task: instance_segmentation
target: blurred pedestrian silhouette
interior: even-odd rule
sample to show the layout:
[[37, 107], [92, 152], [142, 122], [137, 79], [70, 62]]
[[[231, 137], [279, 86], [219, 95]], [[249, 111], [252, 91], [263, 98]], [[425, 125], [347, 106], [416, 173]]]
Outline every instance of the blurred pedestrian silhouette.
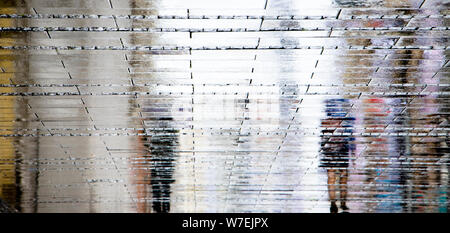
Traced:
[[[159, 128], [159, 130], [153, 130], [154, 135], [150, 136], [144, 136], [140, 138], [146, 152], [145, 156], [140, 157], [142, 162], [138, 168], [136, 173], [138, 185], [137, 195], [139, 199], [146, 199], [150, 198], [152, 203], [152, 211], [158, 213], [166, 213], [170, 212], [171, 184], [176, 181], [174, 180], [173, 175], [175, 168], [176, 152], [175, 154], [174, 149], [178, 144], [178, 130], [172, 128], [173, 117], [160, 117], [154, 120], [155, 128]], [[147, 213], [151, 211], [145, 201], [141, 204], [138, 204], [138, 212]], [[145, 169], [141, 169], [143, 165]]]
[[[349, 116], [348, 112], [351, 106], [347, 99], [329, 99], [325, 101], [326, 107], [326, 118], [322, 120], [321, 125], [323, 128], [321, 138], [321, 158], [320, 167], [324, 167], [327, 171], [328, 182], [328, 188], [329, 198], [331, 203], [330, 212], [333, 213], [338, 213], [338, 208], [336, 204], [337, 198], [337, 191], [339, 191], [340, 206], [343, 211], [347, 211], [349, 209], [346, 204], [347, 196], [347, 188], [349, 157], [352, 157], [355, 153], [355, 147], [353, 143], [354, 139], [353, 135], [335, 135], [342, 133], [351, 133], [355, 118]], [[336, 181], [338, 181], [339, 185], [336, 185]]]

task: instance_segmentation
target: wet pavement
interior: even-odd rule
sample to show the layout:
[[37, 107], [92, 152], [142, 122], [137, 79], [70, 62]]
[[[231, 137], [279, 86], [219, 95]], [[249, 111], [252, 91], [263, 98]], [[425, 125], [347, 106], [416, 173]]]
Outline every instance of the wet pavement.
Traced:
[[445, 0], [322, 0], [309, 1], [277, 0], [213, 1], [209, 0], [14, 0], [0, 2], [0, 199], [21, 212], [362, 212], [446, 212], [450, 209], [449, 146], [450, 79], [448, 44], [449, 2]]

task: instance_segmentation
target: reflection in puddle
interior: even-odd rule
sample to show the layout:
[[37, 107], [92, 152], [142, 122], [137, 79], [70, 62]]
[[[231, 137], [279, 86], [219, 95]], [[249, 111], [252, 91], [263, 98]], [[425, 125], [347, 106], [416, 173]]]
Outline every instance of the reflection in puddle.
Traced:
[[216, 5], [207, 0], [183, 1], [88, 1], [25, 0], [0, 2], [0, 211], [39, 212], [365, 212], [447, 212], [449, 208], [448, 89], [448, 2], [436, 0], [353, 0], [319, 0], [303, 4], [290, 0], [222, 1]]
[[[347, 211], [348, 207], [346, 206], [347, 194], [348, 167], [350, 158], [354, 158], [355, 154], [355, 144], [352, 142], [356, 139], [352, 136], [355, 117], [348, 116], [348, 111], [351, 106], [348, 99], [329, 99], [325, 101], [326, 111], [326, 118], [322, 122], [322, 127], [332, 129], [326, 129], [322, 130], [321, 141], [321, 151], [323, 156], [321, 160], [321, 167], [327, 168], [329, 198], [331, 203], [330, 212], [337, 213], [338, 209], [336, 203], [336, 182], [338, 179], [338, 184], [337, 188], [340, 195], [339, 197], [341, 210]], [[336, 133], [346, 135], [350, 136], [327, 136], [327, 135]]]
[[[144, 176], [140, 177], [150, 186], [144, 186], [144, 190], [150, 188], [152, 195], [144, 198], [151, 198], [153, 211], [159, 213], [170, 212], [170, 203], [171, 185], [174, 181], [173, 176], [173, 172], [175, 165], [175, 158], [174, 149], [177, 145], [177, 130], [171, 130], [170, 121], [174, 120], [169, 117], [164, 118], [158, 118], [157, 128], [162, 128], [163, 130], [158, 131], [156, 135], [148, 137], [149, 136], [144, 136], [142, 140], [143, 144], [148, 148], [148, 154], [145, 155], [147, 164], [152, 164], [149, 172], [144, 172]], [[138, 195], [143, 194], [138, 192]], [[145, 191], [139, 191], [145, 193]]]

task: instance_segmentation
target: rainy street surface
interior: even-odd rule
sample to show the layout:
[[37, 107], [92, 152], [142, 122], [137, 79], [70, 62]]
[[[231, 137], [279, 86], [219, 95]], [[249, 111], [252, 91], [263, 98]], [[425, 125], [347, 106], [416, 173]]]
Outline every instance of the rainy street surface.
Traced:
[[449, 0], [79, 0], [1, 0], [0, 6], [0, 212], [134, 212], [145, 213], [240, 212], [299, 213], [448, 212], [450, 208], [449, 150], [450, 72], [448, 45], [449, 45]]

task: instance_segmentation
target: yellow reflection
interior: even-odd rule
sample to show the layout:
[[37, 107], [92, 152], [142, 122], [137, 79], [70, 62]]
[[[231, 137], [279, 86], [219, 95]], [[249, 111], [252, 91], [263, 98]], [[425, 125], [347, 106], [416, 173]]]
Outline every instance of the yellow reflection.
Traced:
[[[14, 108], [15, 98], [11, 97], [6, 98], [2, 97], [0, 104], [0, 127], [4, 130], [0, 130], [0, 197], [13, 207], [15, 205], [16, 181], [15, 165], [14, 161], [15, 157], [14, 138], [10, 137], [4, 137], [5, 134], [12, 134], [11, 130], [5, 131], [4, 129], [13, 129], [14, 125], [13, 119], [15, 118]], [[8, 74], [4, 72], [14, 72], [14, 61], [8, 58], [12, 52], [6, 50], [1, 52], [0, 57], [0, 66], [2, 70], [0, 74], [0, 84], [10, 84]], [[10, 46], [14, 44], [14, 41], [0, 37], [0, 44], [6, 46]], [[13, 23], [13, 19], [3, 19], [1, 23], [3, 27], [10, 27]], [[15, 14], [15, 8], [4, 8], [0, 11], [5, 14]], [[2, 87], [3, 92], [14, 92], [12, 87]]]

